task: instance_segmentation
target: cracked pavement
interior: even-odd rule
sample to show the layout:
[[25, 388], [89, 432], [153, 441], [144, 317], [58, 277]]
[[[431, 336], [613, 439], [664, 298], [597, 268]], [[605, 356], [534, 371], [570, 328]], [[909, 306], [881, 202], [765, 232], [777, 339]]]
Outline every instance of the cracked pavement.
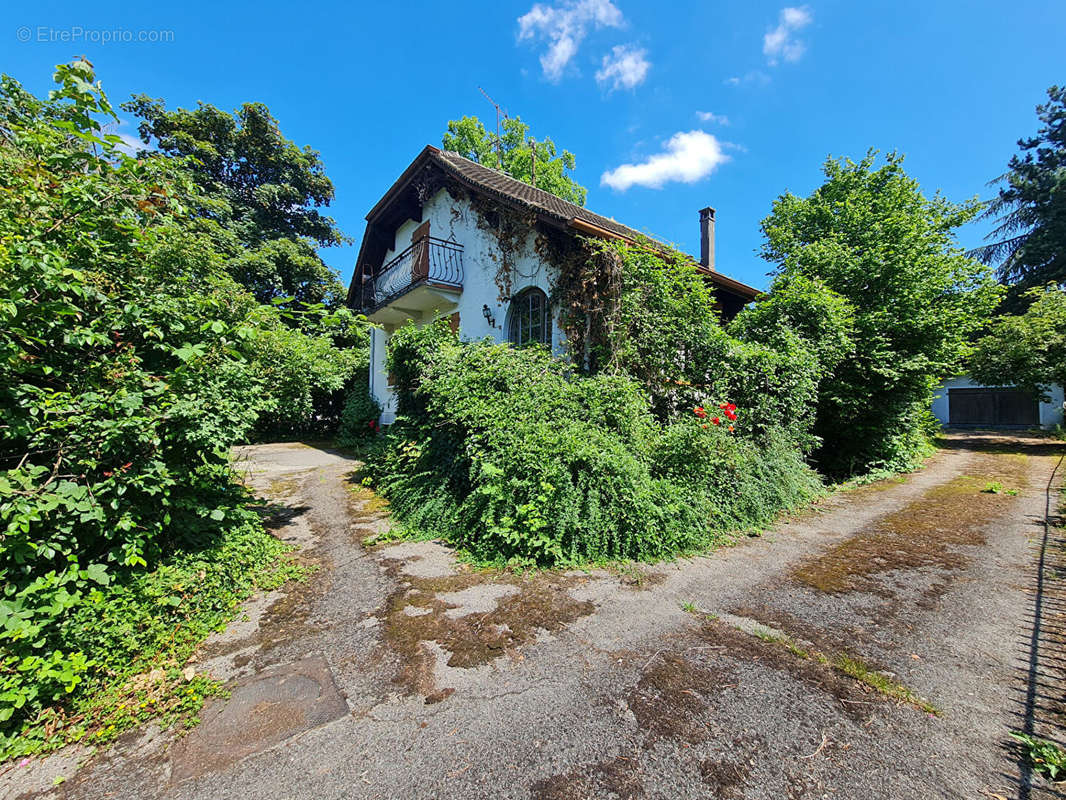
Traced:
[[[923, 471], [833, 496], [766, 533], [701, 557], [633, 568], [525, 575], [470, 571], [438, 542], [411, 542], [364, 547], [363, 540], [388, 526], [376, 503], [351, 476], [358, 465], [339, 453], [296, 444], [249, 446], [237, 455], [248, 482], [278, 505], [273, 529], [319, 568], [306, 582], [251, 599], [243, 616], [202, 646], [193, 665], [231, 683], [232, 695], [205, 708], [201, 724], [184, 737], [150, 727], [132, 732], [98, 754], [74, 747], [0, 776], [2, 795], [89, 798], [627, 798], [1038, 798], [1063, 796], [1023, 768], [1007, 734], [1017, 728], [1062, 742], [1066, 670], [1061, 670], [1066, 569], [1062, 536], [1043, 521], [1056, 508], [1061, 444], [1042, 437], [954, 434]], [[884, 695], [832, 665], [844, 656], [938, 708], [939, 717]], [[993, 481], [1016, 493], [983, 491]]]

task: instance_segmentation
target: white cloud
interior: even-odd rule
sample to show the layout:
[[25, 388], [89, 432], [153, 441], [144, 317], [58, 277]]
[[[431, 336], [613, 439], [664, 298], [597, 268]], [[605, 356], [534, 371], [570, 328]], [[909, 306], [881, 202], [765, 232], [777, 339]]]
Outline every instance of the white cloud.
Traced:
[[737, 87], [736, 86], [751, 84], [765, 85], [770, 82], [770, 76], [763, 72], [758, 70], [754, 70], [749, 72], [742, 76], [733, 76], [728, 78], [723, 81], [725, 85]]
[[702, 121], [707, 123], [718, 124], [725, 126], [729, 125], [729, 118], [723, 115], [718, 115], [708, 111], [697, 111], [696, 116]]
[[636, 164], [623, 164], [601, 175], [601, 184], [623, 192], [634, 185], [657, 188], [668, 182], [693, 183], [709, 175], [719, 165], [730, 159], [724, 152], [722, 144], [712, 135], [700, 130], [675, 133], [667, 142], [664, 151], [650, 157], [644, 162]]
[[567, 65], [576, 54], [590, 27], [598, 28], [607, 27], [619, 28], [624, 25], [623, 13], [609, 0], [565, 0], [556, 6], [537, 3], [525, 14], [518, 18], [519, 29], [518, 40], [542, 39], [548, 42], [548, 50], [539, 58], [544, 74], [550, 81], [556, 82], [560, 80]]
[[131, 123], [127, 120], [120, 119], [116, 122], [105, 124], [102, 129], [102, 133], [116, 136], [121, 140], [116, 145], [116, 149], [127, 155], [135, 157], [139, 151], [153, 149], [142, 141], [139, 136], [125, 132], [121, 129], [129, 127]]
[[603, 57], [601, 69], [596, 72], [596, 80], [602, 86], [609, 84], [612, 91], [620, 88], [633, 89], [644, 81], [651, 65], [647, 58], [647, 50], [639, 49], [632, 45], [618, 45], [613, 47], [611, 53]]
[[139, 151], [148, 148], [139, 137], [121, 132], [117, 132], [117, 136], [121, 139], [120, 143], [116, 145], [117, 149], [131, 156], [136, 156]]
[[794, 34], [811, 23], [812, 17], [808, 7], [803, 7], [787, 7], [782, 9], [779, 15], [778, 25], [764, 34], [763, 52], [771, 66], [775, 66], [781, 58], [787, 62], [794, 62], [799, 60], [807, 49], [804, 42], [795, 38]]

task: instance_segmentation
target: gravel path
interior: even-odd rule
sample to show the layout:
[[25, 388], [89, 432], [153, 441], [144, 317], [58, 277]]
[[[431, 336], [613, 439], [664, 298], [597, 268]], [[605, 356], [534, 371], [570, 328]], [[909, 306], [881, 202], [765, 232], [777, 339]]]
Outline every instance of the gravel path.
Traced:
[[[647, 567], [527, 576], [470, 572], [437, 542], [362, 545], [388, 525], [353, 475], [357, 465], [339, 453], [293, 444], [245, 448], [239, 455], [249, 483], [277, 503], [276, 531], [319, 568], [305, 584], [252, 600], [243, 619], [204, 645], [194, 666], [232, 682], [232, 697], [205, 709], [201, 725], [183, 738], [153, 729], [133, 732], [101, 754], [67, 751], [0, 778], [10, 798], [44, 791], [70, 798], [591, 798], [1039, 798], [1064, 796], [1023, 768], [1007, 734], [1014, 729], [1064, 741], [1066, 682], [1066, 553], [1061, 530], [1044, 522], [1056, 508], [1061, 448], [1048, 438], [954, 435], [924, 471], [838, 495], [765, 534], [700, 558]], [[69, 779], [51, 789], [55, 774]]]

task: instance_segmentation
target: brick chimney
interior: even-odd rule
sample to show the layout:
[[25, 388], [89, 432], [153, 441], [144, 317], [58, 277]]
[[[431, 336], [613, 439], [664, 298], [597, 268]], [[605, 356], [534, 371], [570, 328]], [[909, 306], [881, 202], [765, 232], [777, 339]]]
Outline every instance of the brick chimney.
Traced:
[[713, 270], [715, 267], [715, 209], [707, 207], [699, 211], [700, 219], [701, 246], [700, 265]]

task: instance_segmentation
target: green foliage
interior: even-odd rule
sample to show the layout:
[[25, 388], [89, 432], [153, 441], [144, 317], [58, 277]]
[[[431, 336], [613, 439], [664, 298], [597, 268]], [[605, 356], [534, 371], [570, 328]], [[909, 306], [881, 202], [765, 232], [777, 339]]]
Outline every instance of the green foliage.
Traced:
[[317, 152], [308, 147], [300, 148], [282, 135], [277, 121], [262, 103], [246, 103], [232, 114], [201, 102], [195, 110], [181, 109], [168, 111], [163, 102], [140, 94], [122, 107], [140, 118], [140, 135], [147, 145], [154, 141], [158, 154], [142, 151], [142, 157], [177, 158], [186, 161], [206, 200], [198, 204], [198, 213], [214, 223], [215, 236], [229, 257], [226, 268], [263, 303], [286, 296], [300, 303], [325, 303], [333, 307], [343, 301], [344, 289], [336, 274], [322, 260], [314, 248], [344, 243], [346, 239], [332, 219], [319, 211], [334, 199], [334, 189]]
[[575, 156], [565, 149], [560, 155], [550, 137], [537, 142], [528, 135], [531, 128], [517, 117], [504, 119], [498, 148], [496, 133], [489, 132], [478, 118], [465, 116], [460, 119], [450, 121], [442, 140], [444, 150], [453, 151], [475, 162], [501, 171], [513, 177], [578, 205], [584, 206], [588, 190], [574, 181], [567, 172], [575, 169]]
[[1052, 781], [1057, 781], [1059, 772], [1066, 771], [1066, 753], [1057, 744], [1019, 732], [1015, 731], [1010, 733], [1011, 737], [1021, 744], [1026, 757], [1032, 769], [1038, 773], [1044, 774]]
[[578, 375], [542, 348], [457, 342], [443, 322], [420, 329], [410, 326], [395, 333], [391, 342], [390, 367], [396, 376], [401, 410], [415, 413], [400, 419], [369, 458], [366, 473], [372, 484], [388, 498], [395, 518], [410, 534], [443, 537], [481, 561], [560, 565], [594, 560], [660, 559], [710, 546], [729, 532], [757, 528], [768, 523], [783, 506], [810, 498], [820, 485], [794, 449], [756, 446], [692, 414], [664, 430], [652, 415], [640, 384], [620, 374]]
[[1004, 281], [1012, 284], [1009, 305], [1015, 310], [1022, 310], [1026, 303], [1025, 291], [1052, 282], [1066, 282], [1066, 87], [1053, 86], [1048, 89], [1048, 102], [1037, 107], [1037, 116], [1043, 125], [1035, 136], [1020, 139], [1018, 143], [1022, 153], [1013, 156], [1008, 165], [1008, 171], [995, 181], [1002, 184], [996, 199], [991, 202], [984, 216], [997, 218], [998, 226], [987, 238], [997, 240], [977, 252], [985, 263], [999, 262], [998, 272]]
[[977, 202], [954, 204], [937, 195], [929, 200], [902, 168], [902, 157], [892, 153], [879, 168], [872, 152], [860, 162], [828, 160], [824, 167], [826, 182], [805, 199], [787, 193], [776, 200], [771, 214], [761, 223], [766, 238], [762, 255], [777, 265], [778, 274], [791, 282], [798, 277], [820, 282], [847, 301], [854, 315], [853, 352], [822, 380], [815, 433], [823, 440], [818, 463], [831, 474], [841, 476], [883, 468], [893, 470], [909, 469], [926, 449], [930, 416], [928, 410], [934, 389], [943, 376], [954, 374], [964, 361], [970, 339], [997, 305], [1000, 291], [987, 268], [969, 258], [956, 246], [952, 231], [973, 218], [979, 209]]
[[348, 394], [341, 416], [336, 442], [343, 447], [350, 447], [378, 433], [378, 420], [382, 412], [381, 406], [370, 394], [365, 372], [362, 380], [356, 382]]
[[335, 434], [340, 424], [349, 387], [365, 374], [369, 359], [369, 328], [364, 317], [352, 315], [346, 308], [328, 313], [317, 307], [278, 313], [263, 308], [260, 332], [252, 346], [252, 367], [278, 399], [273, 409], [260, 415], [255, 431], [256, 438], [279, 440], [312, 437], [326, 438]]
[[[218, 693], [221, 686], [203, 675], [189, 679], [181, 674], [181, 667], [206, 635], [225, 626], [254, 589], [272, 589], [303, 572], [283, 556], [288, 547], [264, 531], [256, 515], [248, 511], [230, 512], [236, 517], [208, 547], [176, 550], [150, 571], [124, 570], [112, 577], [93, 564], [90, 568], [101, 581], [57, 621], [56, 635], [66, 649], [44, 657], [7, 655], [0, 678], [0, 695], [7, 701], [0, 709], [25, 716], [21, 728], [0, 729], [0, 760], [25, 755], [81, 740], [96, 744], [108, 742], [125, 730], [156, 717], [163, 725], [196, 714], [206, 696]], [[66, 587], [76, 582], [63, 577]]]
[[[743, 409], [734, 427], [743, 436], [781, 435], [805, 452], [816, 443], [810, 434], [821, 371], [817, 347], [825, 347], [828, 361], [831, 340], [850, 325], [839, 301], [817, 287], [796, 290], [789, 301], [768, 301], [749, 317], [751, 324], [738, 323], [735, 336], [722, 327], [708, 287], [692, 261], [681, 254], [647, 243], [588, 241], [592, 257], [567, 272], [556, 292], [564, 311], [563, 320], [575, 357], [585, 354], [592, 371], [625, 374], [637, 380], [648, 395], [654, 415], [664, 422], [688, 413], [708, 396], [726, 399]], [[808, 300], [803, 291], [824, 301], [822, 306], [801, 313], [800, 308]], [[792, 331], [793, 320], [785, 312], [769, 312], [770, 308], [784, 309], [790, 302], [801, 332]], [[799, 333], [818, 339], [819, 343], [811, 346]]]
[[266, 537], [229, 469], [229, 447], [246, 436], [260, 415], [289, 397], [265, 366], [272, 338], [283, 326], [276, 310], [261, 307], [226, 274], [224, 256], [190, 214], [203, 200], [178, 159], [133, 159], [117, 151], [118, 137], [102, 135], [98, 117], [114, 117], [87, 61], [57, 68], [57, 88], [48, 101], [37, 100], [6, 76], [0, 86], [0, 186], [0, 365], [0, 703], [0, 735], [5, 747], [50, 714], [61, 716], [117, 668], [114, 661], [136, 652], [116, 645], [106, 626], [123, 621], [123, 612], [98, 606], [133, 589], [152, 572], [240, 537]]
[[827, 375], [855, 351], [855, 312], [851, 303], [841, 295], [826, 286], [821, 280], [800, 274], [777, 275], [768, 291], [760, 296], [734, 319], [729, 328], [730, 333], [744, 341], [760, 343], [770, 347], [791, 347], [787, 334], [792, 333], [817, 360], [822, 374]]
[[976, 380], [989, 385], [1016, 385], [1046, 399], [1052, 384], [1066, 385], [1066, 290], [1050, 283], [1047, 287], [1030, 290], [1021, 298], [1028, 307], [1023, 314], [996, 317], [989, 333], [977, 341], [970, 363], [971, 374]]

